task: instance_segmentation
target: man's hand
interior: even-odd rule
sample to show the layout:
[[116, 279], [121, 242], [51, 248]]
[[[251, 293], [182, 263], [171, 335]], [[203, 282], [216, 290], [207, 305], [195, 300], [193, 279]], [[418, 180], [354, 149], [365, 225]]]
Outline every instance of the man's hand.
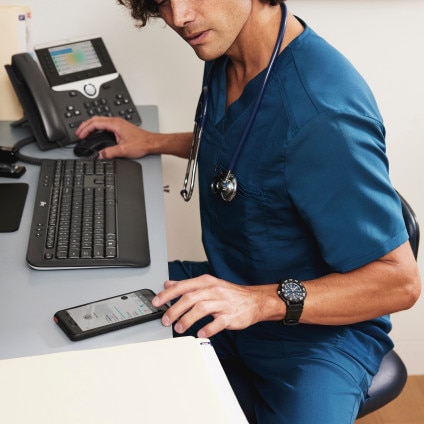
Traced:
[[76, 134], [79, 138], [83, 139], [89, 136], [93, 131], [104, 130], [113, 132], [118, 145], [103, 149], [99, 153], [99, 158], [104, 159], [110, 159], [116, 157], [124, 157], [133, 159], [142, 157], [150, 153], [149, 144], [152, 135], [153, 134], [132, 124], [124, 119], [116, 117], [95, 117], [83, 122], [77, 130]]
[[99, 153], [100, 159], [111, 159], [115, 157], [122, 157], [136, 159], [143, 157], [150, 154], [169, 154], [184, 158], [189, 158], [192, 136], [192, 132], [180, 133], [173, 133], [167, 134], [151, 132], [138, 127], [122, 118], [114, 117], [93, 117], [81, 124], [75, 134], [81, 139], [88, 137], [92, 132], [102, 130], [112, 132], [115, 136], [118, 145], [103, 149]]
[[285, 310], [284, 305], [276, 294], [276, 285], [252, 286], [243, 286], [227, 282], [208, 275], [204, 275], [193, 279], [178, 281], [166, 281], [164, 290], [153, 299], [152, 304], [158, 307], [175, 299], [180, 298], [173, 306], [169, 308], [162, 318], [162, 324], [169, 326], [175, 323], [174, 330], [178, 333], [183, 333], [200, 319], [211, 315], [214, 320], [199, 330], [197, 336], [204, 338], [210, 337], [224, 329], [239, 330], [266, 319], [264, 315], [267, 309], [264, 303], [273, 302], [281, 309], [281, 316], [275, 317], [277, 319], [282, 318]]

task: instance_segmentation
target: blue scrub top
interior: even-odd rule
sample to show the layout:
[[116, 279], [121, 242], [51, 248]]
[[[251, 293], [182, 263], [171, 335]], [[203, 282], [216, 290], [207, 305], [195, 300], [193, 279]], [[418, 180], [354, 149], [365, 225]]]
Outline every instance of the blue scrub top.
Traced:
[[[260, 107], [249, 135], [233, 171], [238, 181], [238, 191], [233, 201], [228, 203], [212, 193], [210, 187], [212, 179], [219, 171], [228, 169], [264, 77], [264, 71], [248, 83], [239, 99], [226, 109], [226, 60], [221, 61], [214, 71], [209, 87], [208, 113], [199, 154], [199, 182], [203, 244], [213, 275], [238, 284], [266, 284], [290, 277], [307, 281], [333, 272], [344, 273], [378, 259], [406, 241], [408, 237], [402, 216], [400, 201], [390, 182], [385, 147], [385, 130], [374, 97], [364, 80], [343, 56], [304, 24], [306, 30], [278, 56]], [[391, 348], [391, 342], [385, 335], [390, 329], [389, 317], [355, 325], [369, 337], [380, 340], [382, 351]], [[205, 74], [212, 64], [206, 63]]]

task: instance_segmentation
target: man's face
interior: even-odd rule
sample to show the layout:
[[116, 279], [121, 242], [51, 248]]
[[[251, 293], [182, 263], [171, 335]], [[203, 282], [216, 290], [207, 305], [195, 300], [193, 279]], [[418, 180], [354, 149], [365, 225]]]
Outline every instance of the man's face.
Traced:
[[249, 18], [252, 8], [252, 0], [157, 0], [161, 17], [166, 23], [170, 27], [180, 35], [186, 42], [192, 46], [198, 57], [204, 60], [212, 60], [228, 52]]

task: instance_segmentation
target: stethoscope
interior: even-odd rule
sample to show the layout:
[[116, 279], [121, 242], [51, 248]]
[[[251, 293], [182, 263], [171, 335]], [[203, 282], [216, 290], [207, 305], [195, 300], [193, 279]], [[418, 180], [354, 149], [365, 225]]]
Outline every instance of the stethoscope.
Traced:
[[[279, 52], [285, 33], [287, 18], [287, 7], [285, 3], [281, 3], [283, 14], [276, 43], [269, 63], [266, 72], [263, 82], [241, 138], [235, 151], [227, 171], [222, 171], [212, 179], [211, 189], [214, 194], [220, 194], [223, 200], [229, 202], [233, 200], [237, 192], [237, 177], [232, 173], [241, 151], [247, 139], [248, 135], [258, 111], [272, 69]], [[198, 154], [203, 132], [205, 125], [209, 99], [209, 86], [217, 60], [215, 60], [207, 76], [205, 85], [202, 90], [196, 110], [195, 123], [192, 142], [183, 188], [181, 195], [186, 202], [190, 200], [193, 194], [197, 169]], [[187, 192], [187, 187], [190, 180], [190, 186]]]

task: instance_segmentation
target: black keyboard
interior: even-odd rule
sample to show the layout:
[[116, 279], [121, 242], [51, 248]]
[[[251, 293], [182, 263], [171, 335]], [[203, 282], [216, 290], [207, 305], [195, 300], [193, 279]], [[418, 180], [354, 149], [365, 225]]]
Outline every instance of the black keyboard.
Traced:
[[106, 267], [143, 267], [149, 265], [150, 259], [141, 164], [133, 161], [121, 159], [114, 160], [43, 160], [37, 189], [27, 255], [27, 262], [32, 268], [39, 269], [93, 268]]

